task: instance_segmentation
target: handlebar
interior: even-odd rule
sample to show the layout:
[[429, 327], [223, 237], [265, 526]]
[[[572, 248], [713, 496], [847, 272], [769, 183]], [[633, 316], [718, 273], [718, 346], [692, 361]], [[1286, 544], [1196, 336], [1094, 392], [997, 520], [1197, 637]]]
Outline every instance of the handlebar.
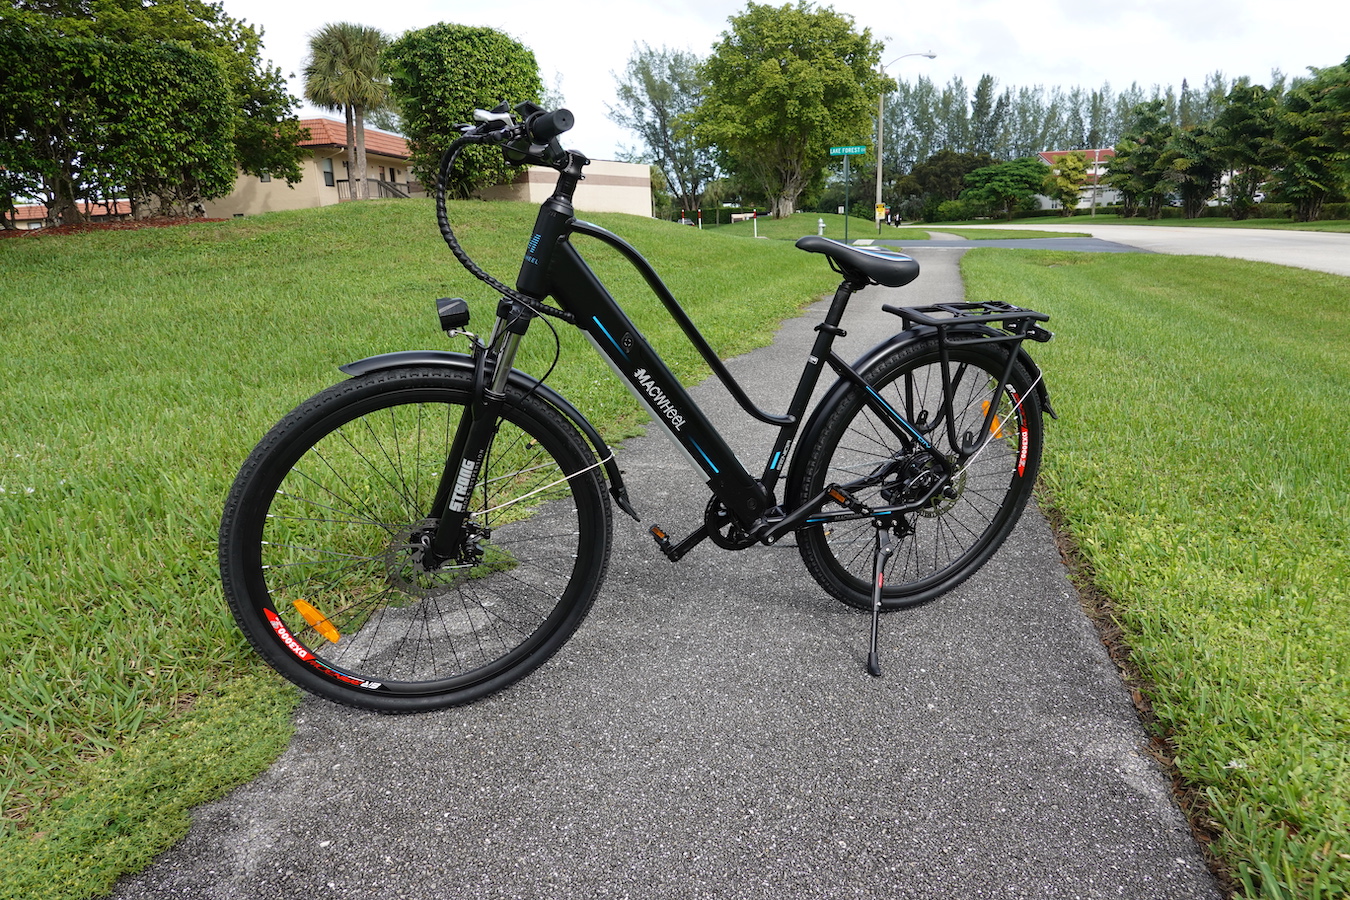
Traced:
[[564, 107], [551, 112], [539, 112], [529, 116], [525, 124], [526, 130], [533, 143], [540, 144], [546, 144], [572, 128], [575, 120], [573, 114]]
[[437, 220], [443, 237], [456, 258], [471, 274], [504, 296], [518, 300], [537, 313], [554, 316], [569, 322], [574, 321], [571, 313], [551, 307], [532, 297], [507, 287], [481, 268], [468, 256], [454, 234], [446, 211], [445, 190], [456, 159], [463, 148], [471, 144], [488, 144], [500, 146], [507, 161], [515, 165], [545, 165], [560, 171], [559, 190], [566, 195], [569, 219], [571, 192], [581, 176], [581, 167], [590, 162], [583, 155], [563, 150], [557, 138], [573, 127], [575, 120], [571, 111], [561, 108], [549, 112], [532, 103], [522, 103], [513, 108], [504, 103], [491, 110], [474, 110], [475, 125], [459, 125], [461, 136], [442, 154], [436, 191]]

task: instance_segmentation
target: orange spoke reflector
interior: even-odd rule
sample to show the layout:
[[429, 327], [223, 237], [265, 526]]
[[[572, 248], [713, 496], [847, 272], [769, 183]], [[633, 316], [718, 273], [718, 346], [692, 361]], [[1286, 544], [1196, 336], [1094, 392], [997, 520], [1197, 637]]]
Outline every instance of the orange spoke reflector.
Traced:
[[322, 636], [330, 642], [337, 643], [340, 639], [340, 634], [335, 626], [311, 604], [303, 600], [294, 600], [293, 605], [305, 620], [311, 626]]
[[[1003, 431], [1001, 419], [999, 415], [995, 414], [990, 425], [990, 433], [995, 437], [1001, 437], [1005, 436]], [[982, 413], [987, 416], [990, 408], [990, 401], [982, 401]]]

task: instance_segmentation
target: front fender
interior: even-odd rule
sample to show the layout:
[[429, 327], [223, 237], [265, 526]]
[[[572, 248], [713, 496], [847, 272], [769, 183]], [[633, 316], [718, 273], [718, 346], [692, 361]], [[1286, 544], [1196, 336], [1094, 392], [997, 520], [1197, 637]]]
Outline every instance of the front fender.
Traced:
[[[525, 393], [532, 393], [546, 402], [577, 428], [591, 444], [604, 467], [610, 483], [610, 491], [617, 505], [635, 520], [640, 521], [628, 498], [622, 475], [611, 450], [597, 430], [572, 404], [551, 388], [526, 373], [513, 369], [508, 378], [508, 384]], [[394, 352], [366, 358], [338, 367], [347, 375], [355, 377], [399, 367], [422, 366], [448, 368], [473, 375], [475, 368], [474, 358], [468, 354], [446, 351], [422, 350]]]

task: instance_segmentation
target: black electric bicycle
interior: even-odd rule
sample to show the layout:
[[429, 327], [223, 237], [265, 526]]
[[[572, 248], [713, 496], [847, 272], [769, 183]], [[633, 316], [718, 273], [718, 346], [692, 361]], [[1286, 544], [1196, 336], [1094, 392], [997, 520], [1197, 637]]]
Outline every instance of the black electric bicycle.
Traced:
[[[490, 336], [467, 333], [468, 305], [461, 299], [436, 301], [442, 329], [468, 338], [471, 352], [415, 351], [380, 355], [340, 367], [351, 377], [307, 400], [273, 427], [245, 461], [226, 502], [218, 546], [224, 591], [239, 626], [266, 662], [306, 690], [341, 703], [388, 712], [425, 710], [477, 700], [520, 679], [553, 655], [578, 628], [602, 584], [611, 550], [612, 502], [637, 520], [612, 451], [594, 427], [546, 383], [512, 367], [530, 325], [547, 316], [580, 329], [712, 492], [701, 527], [679, 541], [652, 527], [660, 551], [675, 562], [704, 540], [733, 551], [795, 535], [808, 571], [834, 598], [872, 613], [868, 671], [878, 675], [878, 612], [934, 599], [974, 573], [1008, 536], [1031, 494], [1042, 451], [1042, 412], [1052, 413], [1042, 376], [1023, 343], [1050, 340], [1043, 313], [998, 303], [884, 309], [897, 316], [898, 332], [850, 365], [831, 350], [851, 294], [873, 284], [900, 287], [918, 277], [918, 263], [906, 256], [805, 236], [796, 246], [823, 255], [843, 278], [814, 340], [788, 410], [780, 415], [760, 410], [739, 386], [647, 262], [618, 236], [574, 217], [572, 197], [588, 160], [557, 140], [573, 124], [570, 112], [523, 105], [479, 112], [442, 157], [436, 210], [442, 233], [461, 264], [501, 296]], [[464, 253], [446, 217], [443, 188], [464, 146], [496, 144], [513, 163], [550, 166], [560, 174], [553, 196], [542, 204], [513, 289], [490, 277]], [[577, 239], [590, 238], [615, 249], [632, 264], [748, 415], [779, 430], [758, 477], [746, 468], [585, 262]], [[825, 366], [838, 377], [813, 410], [806, 408]]]

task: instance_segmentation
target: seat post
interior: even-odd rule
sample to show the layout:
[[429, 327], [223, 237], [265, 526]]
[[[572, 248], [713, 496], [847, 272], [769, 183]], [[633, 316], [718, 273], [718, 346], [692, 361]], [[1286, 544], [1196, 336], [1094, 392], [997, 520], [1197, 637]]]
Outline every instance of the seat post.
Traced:
[[[852, 294], [863, 287], [846, 279], [840, 283], [834, 294], [828, 311], [822, 325], [835, 330], [838, 335], [842, 336], [843, 332], [837, 331], [841, 322]], [[817, 326], [818, 331], [824, 330], [821, 326]], [[827, 353], [828, 346], [822, 349]]]

